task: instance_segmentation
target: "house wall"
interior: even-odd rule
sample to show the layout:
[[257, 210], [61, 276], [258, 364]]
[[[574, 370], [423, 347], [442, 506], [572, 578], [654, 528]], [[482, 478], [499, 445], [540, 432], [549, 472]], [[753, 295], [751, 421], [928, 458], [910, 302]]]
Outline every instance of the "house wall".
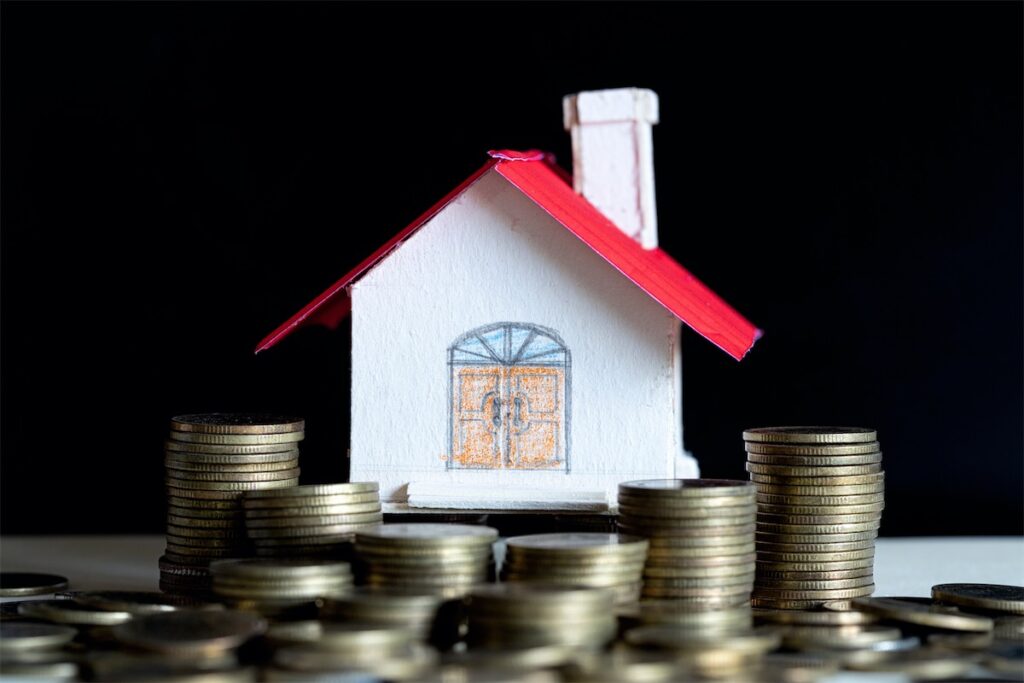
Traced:
[[[620, 480], [673, 476], [681, 445], [677, 320], [492, 170], [353, 286], [352, 351], [351, 480], [379, 480], [383, 500], [404, 502], [409, 482], [434, 484], [428, 489], [471, 498], [492, 491], [556, 490], [612, 493]], [[530, 323], [556, 330], [571, 351], [571, 471], [449, 469], [449, 347], [457, 337], [474, 328], [499, 321]]]

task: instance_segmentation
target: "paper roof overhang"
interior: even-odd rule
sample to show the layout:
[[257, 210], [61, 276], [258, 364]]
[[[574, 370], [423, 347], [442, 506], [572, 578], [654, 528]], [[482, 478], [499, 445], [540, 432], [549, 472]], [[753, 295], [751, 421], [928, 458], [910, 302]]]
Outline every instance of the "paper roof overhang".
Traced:
[[537, 151], [523, 152], [504, 150], [490, 152], [491, 159], [480, 169], [262, 340], [256, 348], [257, 353], [270, 348], [297, 329], [311, 325], [319, 325], [333, 329], [348, 315], [351, 305], [348, 288], [491, 169], [498, 173], [617, 270], [688, 326], [737, 360], [741, 360], [763, 333], [660, 248], [646, 249], [621, 231], [597, 209], [573, 190], [562, 170], [555, 165], [549, 156]]

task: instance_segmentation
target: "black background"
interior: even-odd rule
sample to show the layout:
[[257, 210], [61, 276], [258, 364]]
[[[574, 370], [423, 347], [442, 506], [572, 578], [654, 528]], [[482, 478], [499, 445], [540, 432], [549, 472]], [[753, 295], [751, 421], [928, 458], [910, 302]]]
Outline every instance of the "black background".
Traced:
[[257, 358], [254, 343], [483, 163], [487, 148], [544, 148], [569, 161], [569, 141], [561, 126], [560, 96], [577, 90], [636, 85], [659, 92], [662, 123], [654, 130], [661, 245], [767, 332], [746, 361], [737, 363], [690, 331], [684, 334], [686, 446], [700, 458], [706, 476], [743, 477], [742, 427], [792, 423], [869, 425], [879, 429], [888, 481], [884, 535], [1022, 532], [1022, 54], [1022, 4], [735, 4], [73, 4], [5, 2], [2, 7], [2, 528], [3, 532], [160, 532], [162, 524], [162, 442], [170, 415], [192, 411], [273, 410], [308, 418], [302, 464], [307, 482], [341, 479], [348, 424], [348, 329], [305, 331]]

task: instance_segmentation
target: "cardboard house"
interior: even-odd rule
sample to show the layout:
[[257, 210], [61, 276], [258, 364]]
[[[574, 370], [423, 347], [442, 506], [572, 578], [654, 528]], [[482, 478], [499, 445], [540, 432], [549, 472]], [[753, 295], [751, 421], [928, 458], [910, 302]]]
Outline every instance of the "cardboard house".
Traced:
[[564, 119], [573, 141], [573, 180], [541, 152], [492, 151], [483, 167], [263, 340], [257, 350], [266, 350], [300, 327], [314, 324], [334, 327], [351, 314], [351, 480], [377, 480], [388, 509], [601, 509], [614, 500], [617, 484], [623, 480], [697, 476], [696, 462], [683, 449], [681, 392], [680, 321], [738, 360], [747, 353], [761, 332], [657, 246], [651, 126], [658, 121], [658, 97], [649, 90], [619, 89], [581, 93], [564, 99]]

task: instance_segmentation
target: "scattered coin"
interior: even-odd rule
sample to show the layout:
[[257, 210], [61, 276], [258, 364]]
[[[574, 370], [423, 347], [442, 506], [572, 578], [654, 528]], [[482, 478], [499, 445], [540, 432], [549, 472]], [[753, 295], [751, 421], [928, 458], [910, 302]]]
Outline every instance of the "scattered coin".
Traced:
[[1018, 586], [986, 584], [956, 583], [952, 584], [940, 584], [932, 587], [932, 597], [937, 601], [965, 607], [1024, 615], [1024, 587]]
[[62, 576], [41, 573], [19, 572], [0, 572], [0, 597], [16, 597], [38, 595], [53, 594], [68, 587], [68, 579]]

